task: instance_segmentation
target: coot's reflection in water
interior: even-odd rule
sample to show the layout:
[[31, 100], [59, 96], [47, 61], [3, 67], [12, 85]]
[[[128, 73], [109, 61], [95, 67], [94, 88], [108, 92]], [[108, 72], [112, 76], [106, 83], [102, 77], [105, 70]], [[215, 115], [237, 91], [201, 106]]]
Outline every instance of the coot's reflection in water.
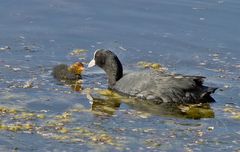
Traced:
[[121, 109], [120, 105], [127, 105], [129, 108], [139, 112], [147, 113], [148, 115], [163, 116], [165, 116], [183, 118], [197, 119], [204, 118], [214, 118], [214, 112], [209, 103], [193, 104], [178, 104], [168, 103], [156, 104], [152, 102], [140, 100], [134, 98], [130, 98], [122, 96], [119, 95], [114, 92], [107, 90], [99, 90], [97, 91], [93, 91], [87, 95], [89, 100], [90, 100], [92, 112], [96, 114], [97, 115], [106, 115], [111, 116], [116, 115], [117, 111]]
[[115, 115], [121, 104], [120, 100], [118, 99], [112, 99], [108, 98], [110, 99], [94, 99], [92, 103], [91, 108], [92, 112], [97, 115], [106, 115], [111, 116]]

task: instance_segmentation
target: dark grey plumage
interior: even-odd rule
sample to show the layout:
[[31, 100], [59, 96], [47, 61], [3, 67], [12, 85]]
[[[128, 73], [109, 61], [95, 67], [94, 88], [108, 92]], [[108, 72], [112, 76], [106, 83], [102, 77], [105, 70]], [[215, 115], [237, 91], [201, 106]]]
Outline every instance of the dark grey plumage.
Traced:
[[69, 71], [68, 69], [68, 65], [64, 64], [60, 64], [56, 66], [53, 69], [52, 74], [54, 78], [58, 80], [73, 81], [80, 79], [81, 79], [81, 75], [77, 74], [75, 74]]
[[217, 88], [213, 88], [209, 87], [203, 85], [204, 77], [198, 76], [186, 76], [178, 74], [176, 75], [172, 75], [160, 72], [155, 71], [147, 72], [146, 71], [130, 73], [123, 76], [122, 72], [123, 72], [121, 63], [117, 57], [114, 53], [108, 50], [101, 49], [96, 51], [94, 56], [94, 60], [95, 64], [102, 68], [106, 73], [108, 77], [109, 88], [122, 94], [138, 98], [139, 99], [152, 101], [156, 103], [196, 103], [211, 102], [215, 100], [209, 94], [214, 93]]
[[151, 72], [136, 72], [127, 74], [118, 81], [116, 83], [112, 89], [117, 91], [117, 92], [135, 97], [145, 100], [149, 100], [153, 101], [157, 103], [167, 102], [178, 103], [193, 103], [208, 102], [212, 102], [213, 100], [209, 95], [214, 92], [217, 88], [210, 88], [202, 85], [204, 77], [196, 76], [171, 75], [153, 71]]

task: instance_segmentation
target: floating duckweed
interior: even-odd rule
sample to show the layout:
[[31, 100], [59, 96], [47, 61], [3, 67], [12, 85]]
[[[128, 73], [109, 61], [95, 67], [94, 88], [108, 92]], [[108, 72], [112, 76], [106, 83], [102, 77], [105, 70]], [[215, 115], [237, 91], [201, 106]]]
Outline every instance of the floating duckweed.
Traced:
[[231, 116], [230, 117], [237, 120], [240, 120], [240, 109], [232, 106], [227, 106], [227, 107], [223, 109], [223, 111], [231, 114]]
[[[8, 124], [8, 123], [4, 121], [7, 124], [2, 124], [4, 123], [0, 121], [0, 131], [8, 131], [15, 132], [30, 131], [30, 132], [34, 131], [38, 134], [42, 136], [50, 139], [57, 140], [64, 142], [87, 142], [94, 143], [107, 144], [111, 145], [118, 146], [115, 142], [114, 138], [104, 132], [102, 133], [97, 133], [90, 130], [86, 128], [79, 127], [75, 128], [69, 128], [65, 126], [71, 119], [72, 117], [72, 112], [76, 110], [74, 110], [65, 112], [59, 115], [51, 116], [49, 116], [47, 121], [43, 121], [43, 123], [39, 125], [34, 124], [33, 121], [47, 118], [46, 117], [46, 115], [41, 113], [37, 113], [22, 111], [16, 111], [18, 110], [2, 107], [0, 107], [0, 113], [5, 116], [7, 114], [15, 114], [12, 116], [10, 116], [12, 122]], [[80, 110], [84, 109], [85, 108], [81, 105]], [[113, 109], [109, 109], [107, 110], [111, 110]]]
[[36, 117], [40, 119], [45, 119], [46, 117], [46, 115], [44, 114], [37, 114]]
[[35, 125], [28, 123], [23, 125], [26, 130], [33, 130], [35, 126]]
[[165, 71], [168, 69], [164, 67], [163, 67], [159, 64], [158, 63], [154, 63], [142, 61], [141, 61], [137, 63], [137, 65], [143, 68], [149, 68], [155, 70], [161, 71]]
[[70, 131], [66, 128], [63, 127], [57, 131], [63, 134], [65, 134], [69, 132]]
[[56, 122], [61, 123], [67, 123], [71, 122], [71, 117], [72, 119], [71, 114], [70, 112], [64, 112], [63, 114], [55, 116], [56, 120], [57, 118]]
[[69, 112], [65, 112], [61, 115], [57, 115], [56, 118], [59, 119], [70, 119], [71, 117], [71, 113]]
[[5, 107], [0, 107], [0, 115], [7, 114], [7, 113], [10, 114], [16, 114], [17, 112], [17, 110], [15, 109], [13, 109]]
[[72, 129], [75, 131], [77, 131], [83, 133], [90, 132], [90, 131], [84, 128], [78, 127]]
[[78, 138], [71, 138], [71, 142], [75, 143], [78, 142], [85, 142], [85, 140]]
[[9, 131], [13, 131], [14, 132], [23, 130], [23, 129], [22, 125], [10, 125], [8, 126], [7, 127], [8, 132]]
[[0, 130], [7, 130], [8, 127], [6, 125], [0, 124]]
[[65, 135], [55, 135], [50, 137], [53, 139], [56, 140], [65, 140], [70, 139], [70, 137]]
[[113, 138], [110, 136], [106, 134], [101, 134], [97, 135], [90, 137], [91, 140], [95, 142], [99, 142], [103, 143], [112, 144], [113, 142]]
[[78, 56], [82, 54], [87, 52], [89, 50], [83, 49], [75, 49], [70, 53], [69, 54], [73, 56]]
[[240, 113], [237, 113], [239, 114], [231, 117], [234, 119], [240, 120]]
[[35, 125], [28, 123], [26, 124], [6, 124], [8, 125], [4, 124], [1, 124], [0, 126], [0, 130], [10, 131], [14, 132], [21, 131], [30, 131], [34, 129]]
[[33, 120], [37, 118], [36, 116], [38, 116], [36, 114], [27, 112], [23, 112], [19, 115], [17, 115], [13, 118], [18, 119], [31, 120]]
[[161, 65], [156, 63], [154, 63], [150, 66], [152, 67], [150, 68], [157, 69], [161, 68]]
[[52, 127], [57, 128], [55, 127], [60, 127], [64, 126], [64, 123], [55, 121], [48, 121], [46, 124], [47, 127]]
[[73, 128], [73, 131], [76, 132], [81, 133], [81, 135], [88, 137], [92, 136], [93, 135], [95, 134], [91, 131], [87, 129], [79, 127], [75, 128]]
[[195, 105], [193, 104], [189, 105], [183, 105], [179, 106], [179, 108], [187, 118], [199, 119], [202, 118], [213, 118], [214, 116], [214, 112], [210, 107], [209, 105], [201, 104], [200, 105], [198, 104]]

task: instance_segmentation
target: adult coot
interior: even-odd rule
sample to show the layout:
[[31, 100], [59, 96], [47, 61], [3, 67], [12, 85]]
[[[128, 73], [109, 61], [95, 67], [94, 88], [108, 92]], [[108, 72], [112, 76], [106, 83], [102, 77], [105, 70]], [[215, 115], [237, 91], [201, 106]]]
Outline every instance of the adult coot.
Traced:
[[121, 94], [136, 97], [140, 99], [153, 101], [157, 103], [197, 103], [212, 102], [215, 100], [209, 95], [214, 92], [217, 88], [213, 88], [209, 87], [203, 85], [203, 79], [206, 77], [198, 76], [188, 76], [177, 74], [173, 75], [161, 72], [153, 71], [149, 71], [135, 72], [123, 75], [123, 70], [121, 62], [115, 54], [109, 50], [100, 49], [95, 51], [94, 56], [90, 63], [89, 62], [88, 67], [92, 67], [95, 65], [97, 65], [105, 71], [107, 75], [108, 79], [108, 83], [109, 89], [116, 91]]

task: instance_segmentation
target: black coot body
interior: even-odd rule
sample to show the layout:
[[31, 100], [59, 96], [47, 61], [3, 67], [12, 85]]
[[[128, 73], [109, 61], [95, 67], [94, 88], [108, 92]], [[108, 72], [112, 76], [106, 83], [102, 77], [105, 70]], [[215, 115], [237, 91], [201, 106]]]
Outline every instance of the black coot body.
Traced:
[[88, 67], [93, 67], [91, 66], [97, 65], [105, 71], [107, 75], [108, 79], [108, 84], [109, 88], [121, 94], [122, 94], [138, 98], [139, 99], [152, 101], [158, 103], [197, 103], [212, 102], [215, 100], [209, 94], [214, 93], [217, 88], [213, 88], [202, 85], [205, 77], [199, 76], [187, 76], [179, 74], [173, 75], [155, 71], [150, 71], [135, 72], [123, 75], [123, 70], [122, 65], [117, 56], [112, 52], [108, 50], [101, 49], [96, 51], [95, 51], [93, 59], [89, 64]]

